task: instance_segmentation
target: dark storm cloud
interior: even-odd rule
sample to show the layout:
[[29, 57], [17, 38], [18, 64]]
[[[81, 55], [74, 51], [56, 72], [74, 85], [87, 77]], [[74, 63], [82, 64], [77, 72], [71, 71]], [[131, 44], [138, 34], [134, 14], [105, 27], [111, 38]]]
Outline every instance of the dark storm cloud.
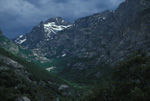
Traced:
[[0, 0], [0, 29], [1, 27], [3, 31], [6, 36], [11, 37], [15, 37], [21, 34], [23, 34], [29, 32], [33, 26], [37, 25], [41, 20], [45, 20], [51, 17], [55, 17], [60, 16], [68, 20], [72, 21], [80, 17], [86, 16], [91, 14], [96, 13], [103, 11], [107, 9], [115, 9], [120, 3], [124, 1], [125, 0]]

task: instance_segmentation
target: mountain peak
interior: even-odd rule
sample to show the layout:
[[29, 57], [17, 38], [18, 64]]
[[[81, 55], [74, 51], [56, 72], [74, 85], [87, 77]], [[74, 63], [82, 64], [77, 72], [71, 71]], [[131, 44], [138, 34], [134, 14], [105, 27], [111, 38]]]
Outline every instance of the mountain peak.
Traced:
[[44, 29], [47, 34], [47, 35], [49, 38], [51, 34], [54, 33], [55, 34], [59, 31], [61, 31], [67, 28], [72, 26], [72, 23], [68, 22], [64, 20], [60, 17], [54, 17], [56, 18], [51, 18], [46, 21], [43, 25], [44, 25]]
[[[17, 38], [13, 41], [15, 41], [15, 43], [23, 45], [21, 44], [27, 44], [27, 45], [32, 47], [32, 45], [33, 45], [34, 46], [36, 45], [38, 48], [40, 43], [41, 44], [43, 42], [48, 41], [53, 39], [54, 34], [56, 34], [61, 31], [72, 26], [73, 24], [67, 21], [66, 21], [60, 17], [54, 17], [52, 18], [51, 18], [46, 21], [42, 21], [38, 24], [40, 25], [35, 26], [30, 33], [23, 36], [22, 35]], [[33, 44], [31, 45], [31, 44], [28, 45], [29, 44], [27, 43], [31, 43]]]
[[49, 23], [54, 22], [58, 25], [64, 25], [73, 24], [69, 22], [64, 20], [63, 18], [59, 17], [51, 17], [53, 18], [49, 18], [46, 22], [45, 20], [45, 24]]
[[54, 17], [50, 18], [46, 21], [51, 22], [56, 22], [60, 20], [64, 20], [60, 17]]

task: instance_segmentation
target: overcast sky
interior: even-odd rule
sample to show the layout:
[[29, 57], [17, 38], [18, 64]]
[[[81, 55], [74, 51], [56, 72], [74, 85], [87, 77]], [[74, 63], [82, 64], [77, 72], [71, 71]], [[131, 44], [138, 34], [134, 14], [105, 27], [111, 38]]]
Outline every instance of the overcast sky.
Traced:
[[65, 20], [72, 21], [72, 22], [78, 18], [90, 15], [94, 13], [98, 13], [103, 11], [107, 9], [113, 10], [118, 7], [119, 4], [126, 0], [0, 0], [0, 27], [2, 30], [4, 35], [10, 38], [13, 38], [22, 34], [25, 34], [30, 32], [34, 26], [35, 26], [41, 22], [46, 20], [49, 18], [53, 17], [57, 17], [59, 16], [65, 19]]

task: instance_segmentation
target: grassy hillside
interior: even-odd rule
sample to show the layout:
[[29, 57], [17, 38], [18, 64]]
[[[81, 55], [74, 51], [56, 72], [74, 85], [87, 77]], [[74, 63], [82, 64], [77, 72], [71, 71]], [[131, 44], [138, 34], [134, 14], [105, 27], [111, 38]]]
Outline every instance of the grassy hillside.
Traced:
[[[32, 100], [33, 101], [50, 101], [55, 99], [58, 98], [61, 100], [67, 101], [75, 99], [77, 99], [74, 97], [78, 95], [78, 93], [74, 87], [65, 81], [57, 77], [56, 75], [52, 74], [44, 69], [39, 67], [33, 63], [25, 61], [25, 60], [18, 57], [17, 57], [1, 48], [0, 49], [0, 92], [0, 97], [2, 101], [12, 101], [16, 99], [17, 97], [26, 96]], [[59, 90], [62, 85], [66, 85], [69, 87]], [[15, 61], [17, 63], [13, 65], [10, 63], [15, 63], [11, 61]], [[10, 59], [10, 61], [5, 61], [6, 59]], [[16, 67], [20, 65], [19, 64], [24, 67]]]
[[[92, 66], [92, 68], [87, 66], [87, 68], [85, 65], [83, 69], [81, 64], [81, 68], [79, 65], [80, 68], [73, 68], [74, 65], [76, 65], [76, 63], [84, 63], [88, 64], [88, 61], [93, 61], [92, 59], [80, 58], [73, 57], [69, 58], [65, 57], [66, 58], [61, 57], [63, 58], [57, 58], [53, 59], [49, 65], [51, 67], [57, 67], [50, 71], [51, 72], [58, 75], [58, 76], [63, 77], [63, 78], [72, 82], [73, 82], [84, 85], [84, 84], [88, 84], [91, 85], [98, 82], [106, 76], [110, 74], [112, 70], [112, 69], [109, 65], [102, 63], [98, 65], [94, 66]], [[72, 65], [69, 65], [70, 64]]]

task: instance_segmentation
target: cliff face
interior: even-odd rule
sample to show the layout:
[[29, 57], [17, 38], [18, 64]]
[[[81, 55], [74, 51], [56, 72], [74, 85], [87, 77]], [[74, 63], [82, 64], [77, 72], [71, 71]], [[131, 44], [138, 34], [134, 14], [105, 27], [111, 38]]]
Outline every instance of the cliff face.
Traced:
[[[113, 63], [124, 58], [128, 55], [133, 53], [135, 51], [140, 50], [144, 50], [149, 51], [149, 44], [148, 44], [150, 40], [150, 31], [148, 27], [149, 27], [149, 8], [147, 8], [147, 4], [144, 3], [139, 0], [140, 1], [136, 0], [130, 1], [130, 0], [121, 4], [116, 10], [111, 18], [102, 23], [100, 23], [94, 32], [96, 34], [92, 34], [93, 41], [95, 40], [94, 37], [101, 42], [98, 47], [99, 53], [104, 56], [102, 60], [107, 60], [109, 64], [110, 63]], [[96, 36], [100, 36], [98, 37], [96, 38]], [[104, 47], [104, 48], [102, 47], [103, 45]]]
[[[98, 14], [97, 14], [83, 18], [77, 20], [72, 28], [68, 29], [55, 36], [53, 40], [44, 45], [45, 47], [49, 47], [50, 53], [47, 54], [48, 56], [53, 57], [61, 57], [62, 54], [66, 54], [66, 58], [70, 59], [76, 57], [74, 58], [85, 59], [83, 58], [92, 60], [85, 63], [81, 63], [83, 62], [78, 61], [78, 63], [73, 64], [69, 67], [80, 68], [87, 68], [89, 64], [93, 64], [93, 67], [102, 63], [107, 63], [112, 65], [118, 61], [122, 60], [127, 56], [131, 54], [133, 54], [133, 52], [142, 50], [149, 51], [150, 47], [149, 43], [150, 39], [150, 28], [149, 30], [150, 22], [150, 17], [149, 19], [150, 14], [149, 1], [137, 0], [128, 0], [120, 5], [114, 12], [106, 11], [102, 13]], [[83, 65], [80, 64], [85, 64]]]

